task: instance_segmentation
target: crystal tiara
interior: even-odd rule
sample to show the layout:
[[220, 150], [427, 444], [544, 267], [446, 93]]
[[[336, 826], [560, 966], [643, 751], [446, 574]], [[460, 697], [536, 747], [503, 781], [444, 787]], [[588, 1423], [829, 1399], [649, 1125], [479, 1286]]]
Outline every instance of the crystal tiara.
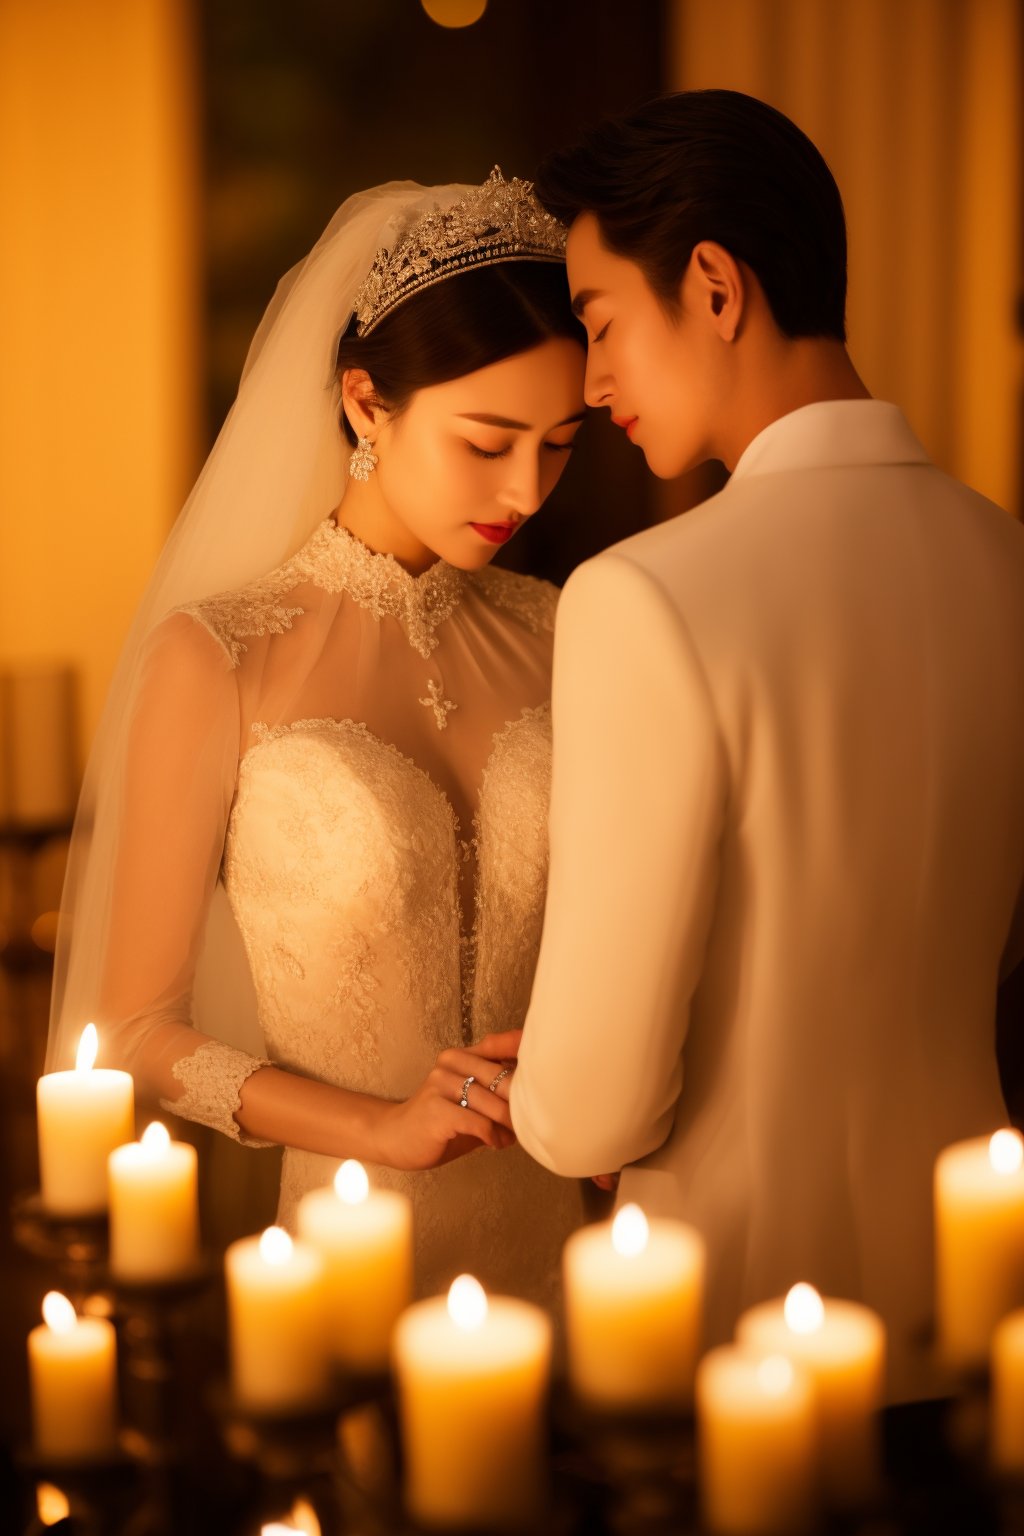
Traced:
[[355, 298], [356, 335], [366, 337], [386, 315], [418, 291], [472, 268], [516, 260], [563, 262], [567, 230], [541, 207], [533, 195], [532, 183], [514, 177], [508, 182], [496, 165], [486, 182], [448, 209], [429, 212], [396, 239], [391, 249], [380, 249]]

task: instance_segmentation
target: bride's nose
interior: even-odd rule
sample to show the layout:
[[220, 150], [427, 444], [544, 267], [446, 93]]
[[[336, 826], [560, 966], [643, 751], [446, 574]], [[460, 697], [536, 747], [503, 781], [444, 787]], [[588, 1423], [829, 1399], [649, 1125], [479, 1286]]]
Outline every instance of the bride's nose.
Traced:
[[522, 518], [528, 517], [536, 511], [541, 502], [540, 469], [538, 456], [524, 453], [516, 464], [514, 454], [509, 467], [508, 476], [503, 485], [498, 501], [504, 509]]
[[588, 347], [584, 387], [584, 396], [586, 404], [592, 407], [610, 406], [613, 398], [613, 379], [607, 368], [602, 366], [593, 349]]

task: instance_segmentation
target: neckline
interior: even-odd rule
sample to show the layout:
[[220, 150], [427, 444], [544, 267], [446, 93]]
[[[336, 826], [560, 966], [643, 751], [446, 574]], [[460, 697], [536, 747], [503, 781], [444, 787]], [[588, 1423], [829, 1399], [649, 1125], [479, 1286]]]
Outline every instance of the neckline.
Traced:
[[438, 643], [437, 629], [458, 609], [467, 587], [468, 573], [439, 560], [417, 575], [411, 574], [391, 553], [375, 552], [330, 517], [322, 522], [301, 555], [313, 580], [327, 591], [345, 593], [353, 602], [370, 612], [376, 620], [396, 619], [413, 649], [428, 658]]

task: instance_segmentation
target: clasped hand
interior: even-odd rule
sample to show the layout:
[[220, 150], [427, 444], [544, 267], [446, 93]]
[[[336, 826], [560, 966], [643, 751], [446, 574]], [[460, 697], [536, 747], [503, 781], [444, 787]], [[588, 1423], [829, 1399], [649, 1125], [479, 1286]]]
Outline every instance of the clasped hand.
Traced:
[[[404, 1170], [420, 1170], [442, 1165], [483, 1146], [501, 1150], [515, 1143], [507, 1097], [501, 1090], [507, 1089], [523, 1034], [521, 1029], [492, 1034], [471, 1046], [442, 1051], [425, 1080], [406, 1101], [388, 1106], [380, 1163]], [[475, 1079], [465, 1091], [466, 1104], [462, 1104], [464, 1086], [469, 1078]]]

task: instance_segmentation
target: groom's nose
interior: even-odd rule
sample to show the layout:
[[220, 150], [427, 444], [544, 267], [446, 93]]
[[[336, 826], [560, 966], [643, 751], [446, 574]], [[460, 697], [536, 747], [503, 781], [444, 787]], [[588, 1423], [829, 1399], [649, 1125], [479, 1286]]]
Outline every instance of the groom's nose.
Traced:
[[588, 347], [584, 386], [584, 397], [587, 404], [593, 407], [611, 406], [613, 398], [613, 378], [592, 348]]

